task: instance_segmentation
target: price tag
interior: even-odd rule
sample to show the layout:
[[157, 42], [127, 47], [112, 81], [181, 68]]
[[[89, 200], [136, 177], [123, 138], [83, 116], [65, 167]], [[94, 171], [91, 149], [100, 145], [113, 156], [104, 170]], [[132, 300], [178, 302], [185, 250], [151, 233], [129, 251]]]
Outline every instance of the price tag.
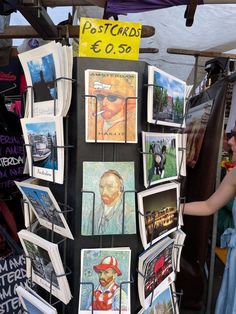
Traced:
[[87, 18], [80, 18], [80, 28], [79, 51], [79, 57], [110, 58], [132, 60], [138, 60], [141, 34], [141, 23], [122, 22], [118, 21]]

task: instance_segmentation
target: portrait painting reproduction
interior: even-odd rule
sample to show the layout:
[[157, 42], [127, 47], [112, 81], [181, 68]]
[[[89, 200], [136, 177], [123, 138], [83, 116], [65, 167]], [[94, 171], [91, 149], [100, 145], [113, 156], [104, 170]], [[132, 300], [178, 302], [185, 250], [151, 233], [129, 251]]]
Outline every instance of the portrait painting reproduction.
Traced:
[[187, 114], [186, 123], [186, 127], [185, 131], [187, 135], [186, 154], [186, 163], [188, 167], [194, 168], [198, 160], [206, 130], [209, 118], [212, 110], [213, 100], [208, 101], [196, 106], [189, 109]]
[[97, 314], [108, 313], [119, 313], [130, 314], [130, 274], [131, 252], [130, 248], [123, 247], [121, 248], [81, 249], [81, 281], [78, 313], [85, 314], [89, 314], [93, 309], [93, 313]]
[[185, 118], [184, 120], [185, 113], [186, 83], [183, 81], [159, 69], [154, 66], [149, 66], [148, 69], [148, 122], [155, 124], [171, 126], [180, 127], [185, 127]]
[[172, 182], [142, 191], [137, 194], [138, 198], [138, 207], [140, 212], [139, 219], [139, 223], [141, 239], [144, 247], [146, 249], [151, 245], [155, 243], [170, 233], [176, 230], [179, 226], [179, 215], [178, 211], [179, 203], [179, 196], [180, 190], [179, 183], [175, 182]]
[[89, 69], [85, 71], [85, 86], [86, 122], [86, 142], [120, 142], [137, 143], [137, 87], [138, 77], [136, 72], [128, 72], [89, 70]]
[[143, 161], [144, 181], [144, 185], [146, 188], [152, 185], [178, 178], [178, 157], [179, 159], [178, 150], [178, 138], [177, 134], [166, 133], [162, 133], [142, 132]]
[[63, 122], [62, 117], [51, 117], [43, 118], [21, 119], [21, 123], [23, 131], [24, 138], [26, 146], [27, 155], [29, 166], [30, 175], [40, 179], [43, 179], [49, 181], [54, 181], [58, 183], [63, 183], [64, 167], [64, 153], [63, 149], [56, 148], [59, 146], [63, 146], [64, 142], [63, 137]]
[[135, 193], [134, 162], [83, 162], [83, 179], [82, 202], [82, 235], [101, 235], [124, 234], [136, 234]]

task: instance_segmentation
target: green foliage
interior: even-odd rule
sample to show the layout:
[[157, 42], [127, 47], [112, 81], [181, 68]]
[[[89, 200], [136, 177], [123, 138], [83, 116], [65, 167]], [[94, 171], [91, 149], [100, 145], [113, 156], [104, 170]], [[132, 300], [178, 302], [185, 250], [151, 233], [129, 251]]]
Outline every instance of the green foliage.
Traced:
[[163, 87], [155, 86], [154, 87], [153, 95], [153, 99], [156, 109], [157, 107], [157, 111], [162, 111], [163, 107], [167, 105], [168, 97], [167, 90], [162, 88]]

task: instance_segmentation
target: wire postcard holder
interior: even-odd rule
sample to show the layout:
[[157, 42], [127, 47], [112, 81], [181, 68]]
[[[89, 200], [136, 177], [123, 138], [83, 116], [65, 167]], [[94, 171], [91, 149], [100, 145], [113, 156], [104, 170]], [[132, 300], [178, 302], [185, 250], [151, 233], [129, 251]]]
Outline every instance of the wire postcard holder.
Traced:
[[[56, 158], [55, 158], [58, 150], [61, 149], [65, 150], [65, 161], [64, 168], [65, 166], [64, 187], [64, 191], [65, 203], [58, 203], [64, 210], [59, 211], [55, 208], [53, 209], [52, 216], [52, 226], [51, 233], [50, 237], [52, 242], [54, 243], [55, 234], [56, 216], [62, 214], [67, 218], [67, 214], [75, 210], [67, 204], [67, 192], [68, 186], [67, 182], [68, 178], [68, 149], [73, 147], [73, 145], [68, 145], [68, 115], [65, 118], [65, 145], [53, 145], [49, 148], [51, 152], [52, 160], [52, 183], [55, 183]], [[54, 270], [51, 273], [50, 280], [49, 299], [49, 303], [52, 304], [52, 296], [53, 278], [57, 278], [71, 274], [71, 270], [69, 268], [66, 264], [66, 240], [68, 240], [64, 237], [59, 241], [57, 241], [57, 244], [63, 243], [64, 251], [64, 259], [63, 257], [64, 265], [64, 269], [69, 269], [63, 274], [56, 274]], [[31, 118], [33, 118], [34, 112], [34, 90], [33, 86], [27, 86], [27, 90], [31, 89], [30, 110], [31, 108]], [[34, 175], [33, 150], [33, 144], [23, 144], [29, 147], [30, 152], [31, 164], [31, 175]], [[56, 89], [58, 80], [70, 80], [73, 84], [76, 80], [66, 77], [61, 77], [53, 80], [54, 89]], [[55, 93], [53, 99], [53, 116], [56, 116], [57, 112], [57, 101]], [[22, 205], [27, 204], [26, 209], [28, 213], [28, 217], [30, 217], [30, 205], [26, 200], [22, 202]], [[29, 230], [32, 231], [32, 224], [29, 219]], [[31, 282], [32, 280], [32, 275], [33, 267], [31, 261]], [[62, 313], [65, 313], [65, 307], [63, 303]], [[42, 226], [33, 231], [38, 232]], [[62, 301], [58, 300], [58, 301], [52, 305]], [[29, 255], [25, 257], [30, 258]]]

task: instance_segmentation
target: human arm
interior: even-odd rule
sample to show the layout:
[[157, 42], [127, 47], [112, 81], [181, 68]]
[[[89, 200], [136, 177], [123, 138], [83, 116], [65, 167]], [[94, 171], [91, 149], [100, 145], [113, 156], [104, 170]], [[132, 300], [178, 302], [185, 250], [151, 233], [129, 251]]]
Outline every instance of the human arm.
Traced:
[[190, 202], [191, 203], [182, 204], [183, 213], [187, 215], [206, 216], [214, 214], [217, 210], [223, 207], [231, 198], [235, 196], [236, 192], [236, 166], [233, 170], [226, 175], [221, 183], [215, 192], [208, 199], [204, 201]]

